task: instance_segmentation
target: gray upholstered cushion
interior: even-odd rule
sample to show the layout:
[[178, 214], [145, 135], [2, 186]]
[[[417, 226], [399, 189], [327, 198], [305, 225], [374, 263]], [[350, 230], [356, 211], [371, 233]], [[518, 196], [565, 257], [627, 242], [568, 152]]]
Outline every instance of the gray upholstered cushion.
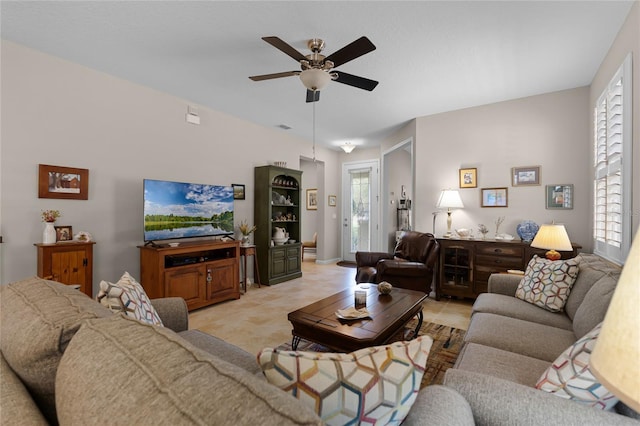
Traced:
[[167, 328], [148, 325], [126, 317], [114, 315], [110, 318], [87, 321], [71, 341], [60, 363], [56, 380], [56, 401], [60, 424], [172, 424], [250, 425], [321, 424], [320, 419], [294, 398], [252, 375], [245, 370], [197, 348]]
[[423, 388], [420, 392], [408, 415], [402, 423], [403, 426], [422, 425], [428, 424], [433, 425], [462, 426], [475, 425], [474, 421], [473, 414], [469, 405], [465, 399], [453, 389], [440, 385], [434, 385]]
[[214, 336], [202, 332], [198, 330], [187, 330], [178, 334], [190, 343], [199, 348], [222, 359], [246, 370], [253, 374], [259, 375], [262, 380], [266, 380], [258, 363], [255, 355], [249, 353], [240, 348]]
[[29, 393], [23, 384], [11, 369], [0, 352], [0, 355], [0, 423], [4, 425], [20, 425], [22, 426], [49, 425], [45, 419]]
[[507, 351], [473, 343], [468, 343], [464, 347], [457, 360], [455, 368], [489, 375], [527, 386], [534, 387], [542, 374], [549, 368], [550, 362]]
[[537, 306], [514, 297], [500, 294], [484, 293], [479, 295], [474, 304], [472, 309], [473, 313], [479, 312], [492, 313], [509, 317], [516, 318], [541, 324], [564, 329], [569, 330], [573, 329], [572, 321], [562, 312], [551, 312], [543, 309]]
[[475, 423], [480, 426], [487, 425], [495, 426], [506, 425], [545, 425], [549, 424], [564, 425], [639, 425], [636, 421], [618, 414], [603, 411], [568, 400], [522, 385], [490, 376], [457, 369], [448, 369], [445, 375], [444, 384], [460, 393], [468, 402], [474, 415]]
[[1, 341], [2, 352], [8, 364], [25, 385], [49, 422], [56, 423], [56, 417], [54, 392], [56, 371], [61, 357], [70, 341], [83, 322], [89, 319], [111, 316], [111, 312], [84, 294], [67, 285], [34, 277], [32, 278], [2, 286], [1, 295], [2, 326]]
[[577, 340], [572, 331], [488, 313], [476, 313], [465, 336], [465, 342], [472, 342], [547, 361], [552, 362], [567, 348]]
[[598, 324], [603, 321], [617, 284], [617, 280], [606, 274], [596, 282], [586, 294], [580, 306], [575, 313], [573, 324], [573, 330], [578, 339], [592, 330]]
[[605, 261], [597, 255], [589, 254], [579, 254], [576, 258], [580, 263], [580, 271], [565, 305], [565, 313], [573, 320], [576, 313], [584, 298], [593, 285], [604, 276], [608, 275], [617, 282], [622, 269]]

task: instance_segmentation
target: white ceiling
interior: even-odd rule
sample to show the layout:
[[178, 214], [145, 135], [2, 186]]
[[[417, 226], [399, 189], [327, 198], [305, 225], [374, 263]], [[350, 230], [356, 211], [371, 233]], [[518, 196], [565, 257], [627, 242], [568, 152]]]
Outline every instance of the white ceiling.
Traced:
[[260, 82], [249, 81], [248, 76], [300, 69], [294, 60], [260, 39], [264, 36], [277, 36], [307, 55], [306, 40], [315, 37], [325, 39], [327, 55], [365, 34], [378, 49], [337, 69], [381, 82], [372, 93], [332, 81], [323, 91], [316, 107], [316, 143], [337, 146], [346, 140], [364, 146], [376, 146], [382, 137], [415, 117], [587, 85], [593, 77], [629, 11], [633, 1], [368, 1], [294, 1], [158, 1], [68, 1], [21, 2], [1, 1], [1, 37], [164, 92], [269, 127], [287, 124], [293, 133], [312, 141], [312, 104], [305, 103], [305, 89], [296, 76]]

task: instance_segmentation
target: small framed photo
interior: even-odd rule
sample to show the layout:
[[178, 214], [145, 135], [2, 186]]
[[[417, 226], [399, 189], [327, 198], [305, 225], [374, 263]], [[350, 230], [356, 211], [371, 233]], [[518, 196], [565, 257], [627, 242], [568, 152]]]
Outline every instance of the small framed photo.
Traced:
[[531, 186], [540, 185], [541, 179], [540, 175], [541, 173], [541, 166], [529, 166], [527, 167], [516, 167], [512, 168], [512, 186]]
[[332, 207], [335, 207], [337, 204], [337, 199], [336, 195], [329, 195], [328, 198], [328, 205]]
[[73, 239], [72, 227], [70, 226], [54, 226], [54, 227], [56, 231], [56, 242], [72, 241]]
[[38, 190], [38, 198], [69, 199], [88, 200], [88, 169], [83, 169], [59, 166], [46, 165], [40, 164], [39, 167]]
[[234, 200], [245, 200], [245, 185], [241, 184], [232, 184], [233, 192], [233, 196]]
[[555, 185], [546, 185], [546, 209], [573, 209], [573, 184], [555, 184]]
[[307, 189], [306, 192], [306, 206], [307, 210], [317, 210], [318, 206], [317, 199], [317, 189]]
[[477, 188], [477, 168], [467, 168], [465, 169], [459, 169], [459, 188]]
[[505, 186], [500, 188], [485, 188], [481, 189], [481, 207], [508, 207], [508, 190]]

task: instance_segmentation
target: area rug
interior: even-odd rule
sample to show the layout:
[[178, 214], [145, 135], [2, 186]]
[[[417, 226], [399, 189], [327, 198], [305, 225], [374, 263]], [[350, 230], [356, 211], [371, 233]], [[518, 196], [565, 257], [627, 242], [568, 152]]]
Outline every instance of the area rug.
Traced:
[[[418, 335], [430, 335], [434, 341], [427, 361], [426, 370], [421, 382], [421, 388], [429, 385], [442, 384], [446, 370], [453, 366], [462, 347], [465, 330], [455, 328], [437, 324], [424, 322], [419, 330]], [[299, 351], [330, 352], [331, 350], [319, 344], [301, 339], [297, 349]], [[396, 334], [390, 341], [400, 341], [411, 335], [416, 325], [416, 320], [413, 320], [406, 325], [405, 330]], [[278, 350], [291, 350], [291, 343], [287, 342], [277, 347]]]
[[355, 262], [347, 261], [338, 261], [337, 264], [338, 266], [350, 268], [356, 268], [357, 266]]

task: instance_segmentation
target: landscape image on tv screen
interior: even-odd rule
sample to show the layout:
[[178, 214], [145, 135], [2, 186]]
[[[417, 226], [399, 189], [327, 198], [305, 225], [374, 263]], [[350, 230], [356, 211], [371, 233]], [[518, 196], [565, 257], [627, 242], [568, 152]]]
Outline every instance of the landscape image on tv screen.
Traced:
[[144, 240], [148, 241], [211, 236], [232, 235], [234, 226], [233, 213], [234, 204], [232, 186], [209, 185], [144, 179]]

